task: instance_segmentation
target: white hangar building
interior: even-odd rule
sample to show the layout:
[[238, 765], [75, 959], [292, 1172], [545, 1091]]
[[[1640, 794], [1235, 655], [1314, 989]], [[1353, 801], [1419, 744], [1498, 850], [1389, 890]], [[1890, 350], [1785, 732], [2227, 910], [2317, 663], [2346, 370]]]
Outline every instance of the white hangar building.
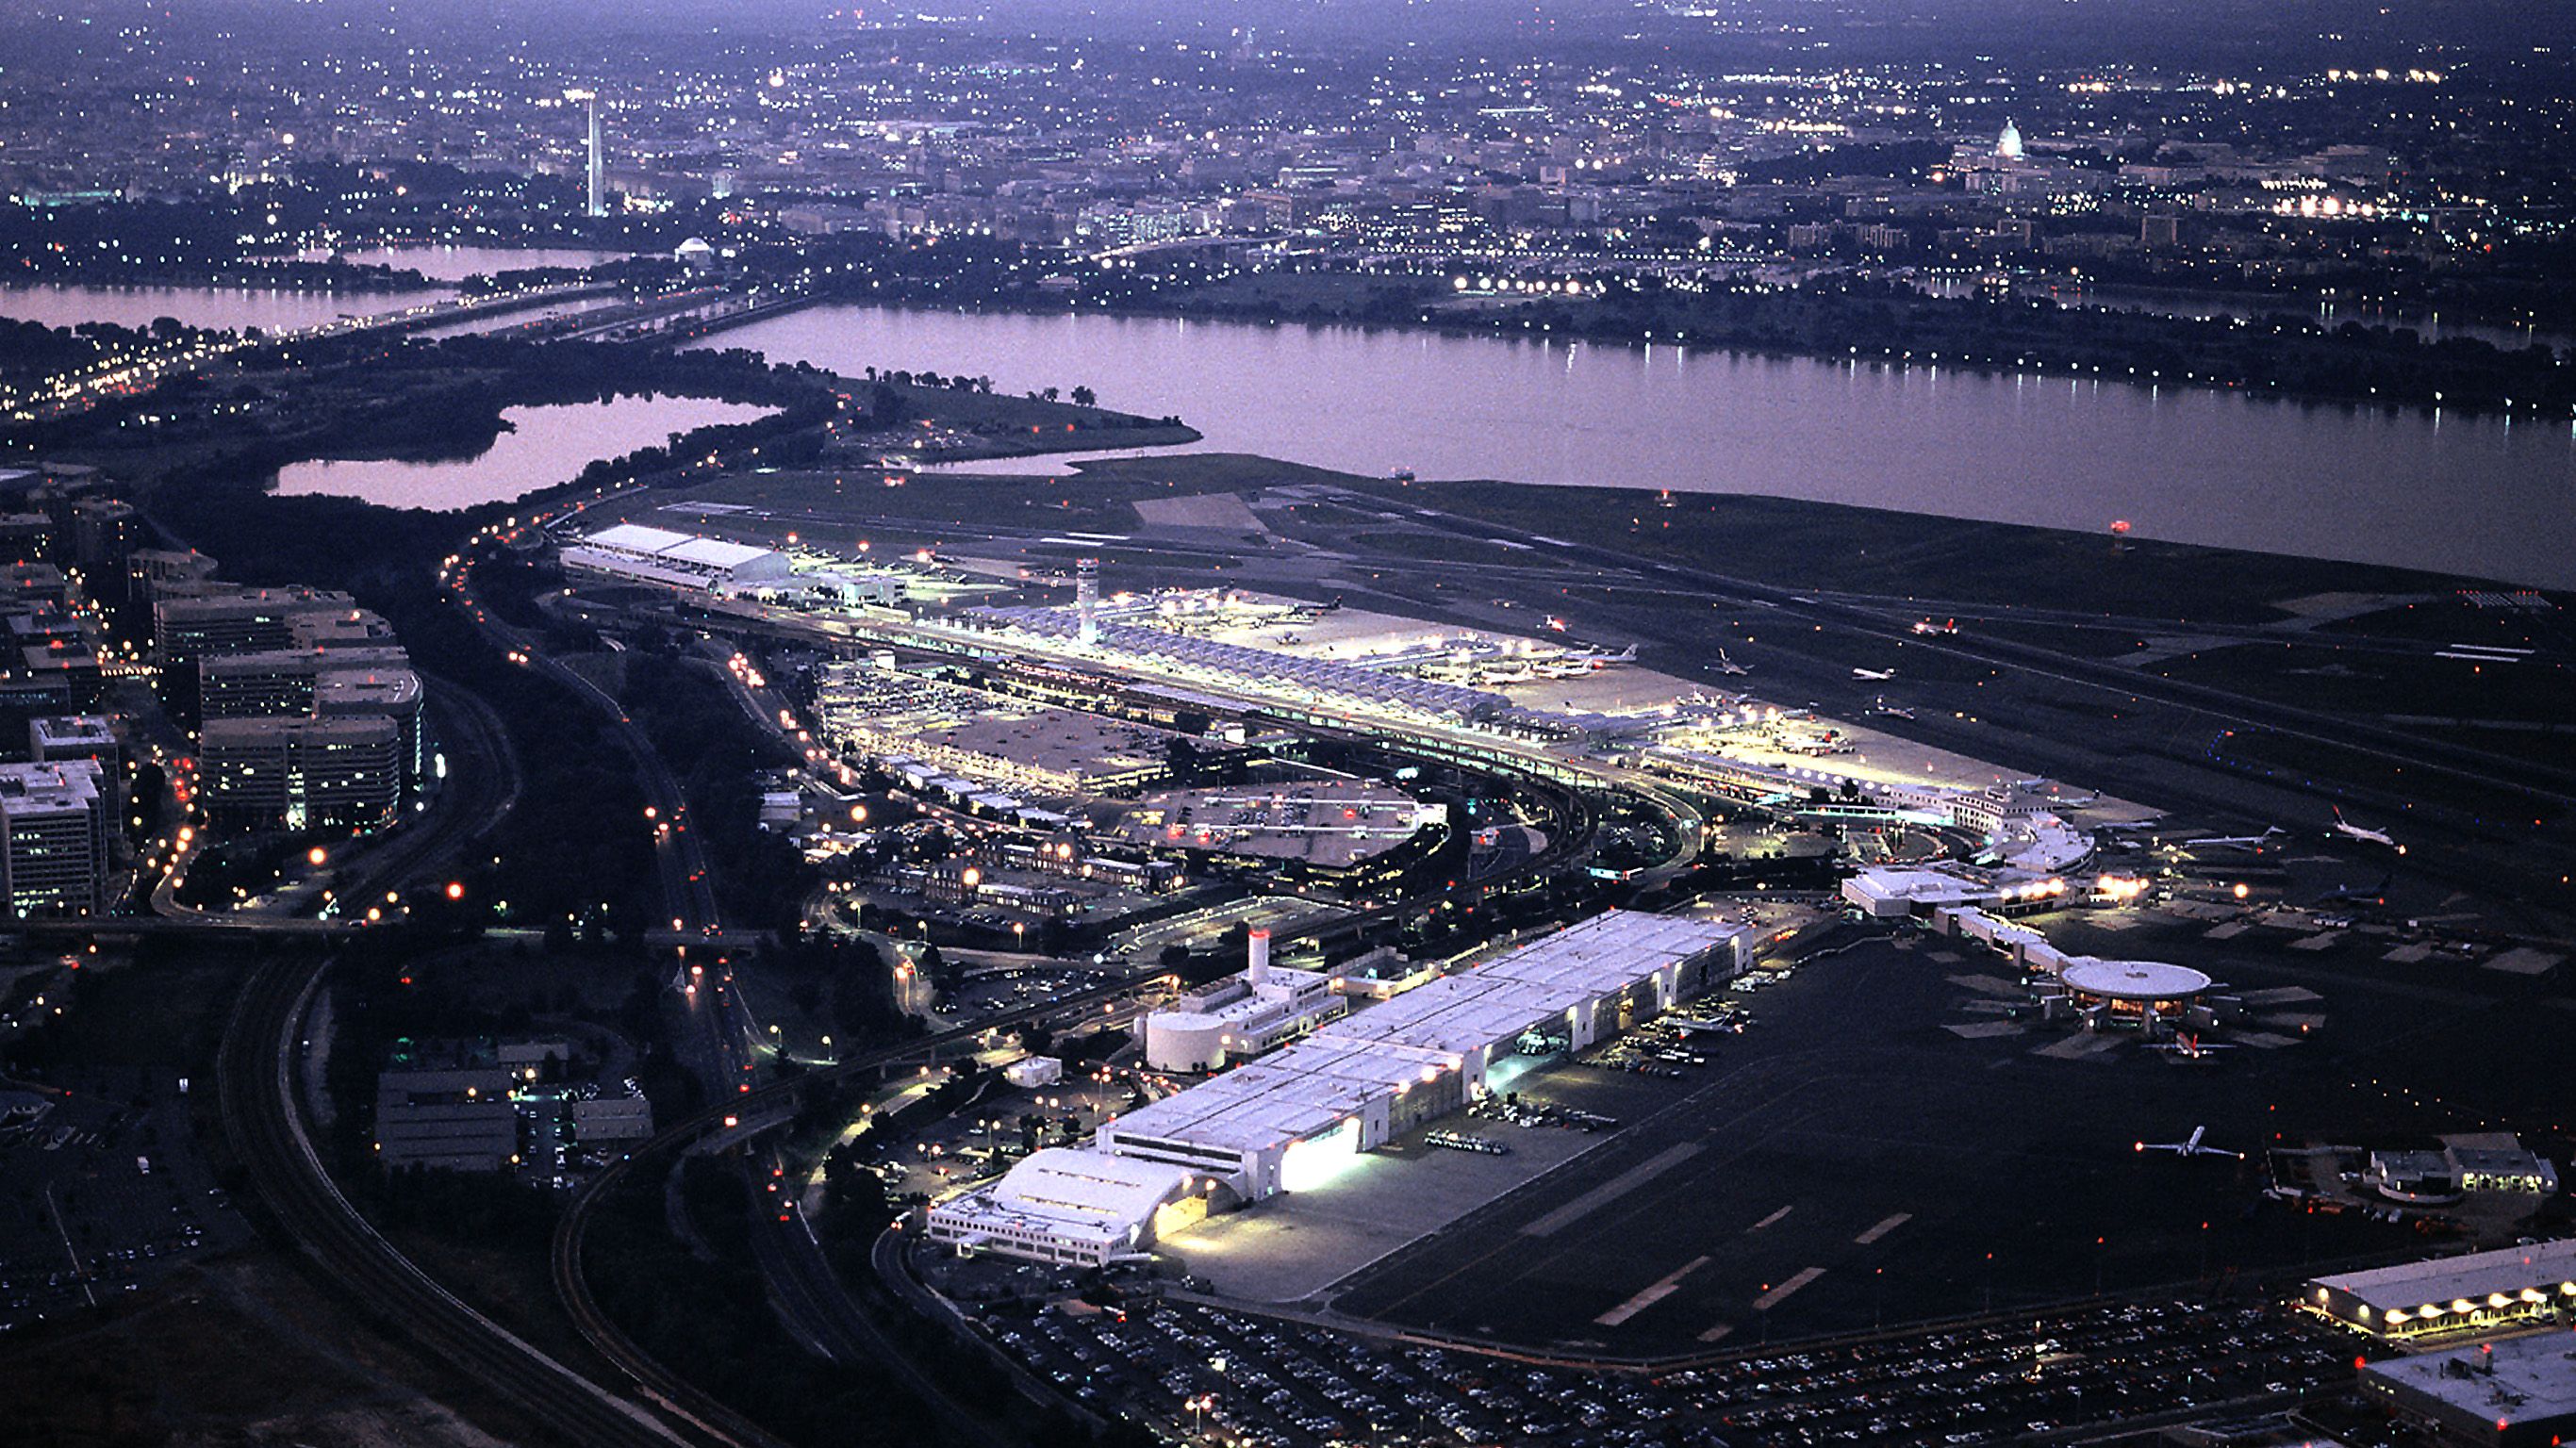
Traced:
[[985, 1251], [1049, 1262], [1095, 1266], [1150, 1244], [1158, 1228], [1173, 1229], [1204, 1214], [1205, 1198], [1192, 1190], [1192, 1174], [1180, 1168], [1071, 1148], [1046, 1148], [1029, 1155], [992, 1187], [963, 1195], [930, 1212], [928, 1236], [966, 1251]]
[[[1520, 1039], [1534, 1030], [1563, 1035], [1576, 1051], [1608, 1038], [1700, 989], [1742, 972], [1754, 937], [1748, 926], [1614, 910], [1322, 1026], [1304, 1040], [1104, 1123], [1086, 1154], [1179, 1171], [1189, 1192], [1255, 1202], [1326, 1179], [1340, 1162], [1484, 1096], [1489, 1067], [1518, 1052]], [[1018, 1180], [1051, 1153], [1041, 1151], [993, 1186], [942, 1205], [930, 1213], [932, 1238], [951, 1241], [999, 1203], [1027, 1194]], [[987, 1233], [988, 1248], [1059, 1262], [1050, 1243], [1023, 1250], [1016, 1240]], [[1131, 1241], [1144, 1237], [1142, 1218], [1127, 1223]]]
[[711, 590], [724, 590], [788, 579], [794, 570], [785, 552], [632, 524], [619, 524], [565, 545], [560, 556], [563, 566], [630, 581]]

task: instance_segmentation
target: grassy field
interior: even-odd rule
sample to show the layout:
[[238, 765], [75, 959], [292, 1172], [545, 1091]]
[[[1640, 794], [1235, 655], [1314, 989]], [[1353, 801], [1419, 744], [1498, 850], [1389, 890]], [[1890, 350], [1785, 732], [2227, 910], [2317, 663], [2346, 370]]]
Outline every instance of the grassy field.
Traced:
[[[20, 1335], [0, 1357], [0, 1436], [16, 1448], [130, 1448], [169, 1443], [328, 1443], [360, 1448], [489, 1448], [528, 1429], [462, 1383], [396, 1345], [317, 1290], [293, 1264], [261, 1253], [186, 1272], [103, 1313]], [[436, 1399], [412, 1387], [424, 1383]]]

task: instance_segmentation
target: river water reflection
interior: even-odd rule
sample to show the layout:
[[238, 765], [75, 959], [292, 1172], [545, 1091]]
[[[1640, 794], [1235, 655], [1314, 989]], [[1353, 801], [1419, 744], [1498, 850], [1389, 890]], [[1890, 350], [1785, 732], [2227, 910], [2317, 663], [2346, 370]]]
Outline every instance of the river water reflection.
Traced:
[[450, 510], [514, 498], [573, 479], [591, 461], [666, 443], [669, 435], [713, 424], [748, 422], [768, 414], [770, 408], [687, 397], [629, 396], [609, 401], [507, 408], [501, 414], [515, 429], [501, 434], [490, 449], [472, 459], [436, 462], [317, 460], [295, 463], [279, 471], [275, 491], [288, 495], [326, 494], [355, 497], [387, 507]]
[[1092, 385], [1105, 405], [1150, 415], [1178, 414], [1207, 436], [1198, 449], [1251, 452], [1373, 475], [1410, 467], [1422, 476], [1765, 494], [2090, 531], [2124, 519], [2146, 537], [2462, 572], [2526, 583], [2576, 587], [2576, 428], [2569, 424], [2396, 414], [2060, 377], [1996, 377], [1928, 366], [1900, 369], [1656, 347], [1630, 348], [1380, 330], [1061, 315], [947, 312], [834, 305], [809, 309], [717, 335], [708, 342], [855, 373], [866, 366], [990, 375], [1003, 390]]

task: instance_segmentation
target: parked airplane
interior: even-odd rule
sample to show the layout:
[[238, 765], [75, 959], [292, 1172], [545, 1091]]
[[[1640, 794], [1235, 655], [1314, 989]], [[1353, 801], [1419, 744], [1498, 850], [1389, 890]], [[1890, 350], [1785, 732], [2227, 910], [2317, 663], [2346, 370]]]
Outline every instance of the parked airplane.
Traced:
[[1887, 681], [1893, 679], [1896, 672], [1892, 669], [1882, 671], [1856, 667], [1851, 672], [1856, 679], [1876, 681]]
[[2218, 1052], [2235, 1048], [2231, 1043], [2205, 1042], [2195, 1033], [2177, 1033], [2173, 1040], [2150, 1043], [2151, 1049], [2167, 1052], [2186, 1059], [2207, 1059]]
[[1865, 711], [1865, 715], [1910, 720], [1916, 718], [1913, 710], [1907, 707], [1891, 704], [1881, 695]]
[[1720, 649], [1716, 661], [1711, 667], [1721, 674], [1728, 675], [1744, 675], [1750, 672], [1747, 667], [1736, 663], [1729, 658], [1725, 650]]
[[2406, 852], [2406, 847], [2395, 841], [2385, 830], [2371, 829], [2355, 825], [2346, 820], [2339, 807], [2334, 807], [2334, 833], [2360, 841], [2387, 847], [2402, 855]]
[[2203, 1145], [2206, 1126], [2198, 1126], [2186, 1141], [2175, 1143], [2148, 1143], [2141, 1141], [2135, 1144], [2135, 1150], [2141, 1153], [2152, 1150], [2171, 1152], [2182, 1157], [2203, 1156], [2226, 1156], [2242, 1160], [2244, 1153]]

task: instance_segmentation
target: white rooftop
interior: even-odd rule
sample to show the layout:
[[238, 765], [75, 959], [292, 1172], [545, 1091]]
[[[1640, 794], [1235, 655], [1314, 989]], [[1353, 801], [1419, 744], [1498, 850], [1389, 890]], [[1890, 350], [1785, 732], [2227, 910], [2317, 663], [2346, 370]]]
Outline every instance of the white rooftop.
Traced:
[[1442, 1054], [1318, 1035], [1120, 1116], [1105, 1129], [1119, 1139], [1143, 1137], [1228, 1149], [1248, 1156], [1326, 1132], [1373, 1101], [1433, 1076], [1454, 1062]]
[[674, 545], [656, 550], [656, 556], [718, 568], [730, 568], [768, 556], [774, 551], [750, 545], [709, 538], [687, 538]]
[[1186, 1182], [1189, 1172], [1167, 1165], [1061, 1147], [1040, 1149], [1013, 1167], [994, 1188], [995, 1201], [1024, 1212], [1067, 1219], [1127, 1223], [1147, 1215]]
[[2071, 991], [2119, 1000], [2154, 1001], [2185, 999], [2211, 987], [2211, 976], [2190, 967], [2158, 962], [2105, 960], [2081, 956], [2070, 961], [2060, 970], [2060, 979]]
[[2485, 1299], [2497, 1293], [2515, 1295], [2525, 1288], [2562, 1289], [2576, 1280], [2576, 1240], [2558, 1240], [2481, 1253], [2428, 1260], [2315, 1279], [2316, 1284], [2352, 1295], [2376, 1309], [2410, 1311], [2427, 1304], [2447, 1305], [2462, 1299]]
[[691, 540], [692, 535], [630, 523], [621, 523], [587, 536], [584, 541], [596, 546], [646, 553], [656, 553]]
[[1989, 876], [1956, 867], [1929, 866], [1864, 869], [1846, 883], [1872, 898], [1892, 900], [1900, 899], [1923, 904], [1960, 904], [1991, 900], [2003, 892], [2000, 885]]
[[1162, 1204], [1187, 1195], [1192, 1173], [1180, 1167], [1070, 1148], [1046, 1148], [1019, 1162], [997, 1183], [943, 1203], [932, 1211], [934, 1224], [968, 1237], [1012, 1231], [1035, 1234], [1105, 1252], [1121, 1250], [1138, 1242], [1143, 1226]]
[[1327, 1130], [1368, 1103], [1461, 1066], [1464, 1057], [1731, 939], [1742, 926], [1626, 911], [1611, 911], [1322, 1027], [1306, 1040], [1119, 1117], [1105, 1129], [1114, 1137], [1153, 1137], [1249, 1153], [1274, 1148]]
[[[2400, 1357], [2370, 1364], [2364, 1371], [2480, 1415], [2517, 1421], [2549, 1419], [2576, 1413], [2576, 1340], [2564, 1331], [2458, 1348], [2453, 1351]], [[2469, 1366], [2470, 1372], [2461, 1373], [2454, 1363]]]

